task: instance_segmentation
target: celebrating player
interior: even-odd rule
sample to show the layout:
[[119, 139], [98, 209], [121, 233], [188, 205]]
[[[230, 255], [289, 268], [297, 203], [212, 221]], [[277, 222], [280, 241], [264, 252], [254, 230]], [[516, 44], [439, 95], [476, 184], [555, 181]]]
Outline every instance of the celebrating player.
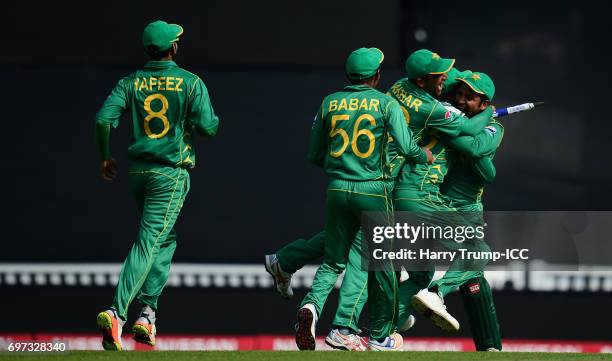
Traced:
[[[404, 121], [399, 105], [389, 97], [375, 90], [380, 80], [380, 65], [384, 57], [381, 51], [375, 48], [362, 48], [350, 53], [346, 63], [346, 73], [352, 84], [341, 91], [325, 97], [313, 124], [308, 158], [315, 164], [323, 167], [330, 178], [327, 189], [325, 231], [325, 258], [318, 270], [310, 292], [305, 298], [298, 313], [298, 328], [296, 334], [296, 343], [300, 349], [315, 349], [314, 331], [317, 318], [327, 297], [339, 274], [344, 271], [350, 250], [361, 224], [361, 212], [370, 211], [385, 213], [392, 211], [390, 196], [392, 185], [386, 164], [389, 136], [393, 137], [399, 152], [418, 164], [428, 162], [428, 154], [416, 145]], [[368, 348], [372, 350], [395, 350], [402, 346], [401, 336], [393, 334], [397, 304], [396, 293], [397, 281], [390, 263], [383, 271], [369, 272], [368, 277], [368, 292], [370, 304], [370, 323], [372, 328]]]
[[[465, 136], [444, 140], [451, 148], [449, 155], [452, 166], [440, 188], [443, 196], [451, 206], [471, 220], [473, 225], [478, 226], [483, 224], [483, 206], [481, 200], [485, 184], [494, 182], [496, 172], [492, 160], [503, 138], [504, 128], [498, 120], [491, 118], [489, 123], [480, 133], [473, 137]], [[432, 283], [429, 288], [431, 292], [436, 292], [442, 297], [459, 288], [469, 320], [476, 349], [480, 351], [500, 351], [502, 347], [498, 320], [490, 287], [481, 269], [448, 270], [442, 278]], [[464, 72], [457, 79], [459, 83], [456, 87], [453, 104], [471, 118], [485, 109], [493, 99], [495, 91], [494, 84], [490, 77], [483, 73]]]
[[[323, 243], [325, 238], [325, 232], [321, 232], [308, 240], [297, 240], [278, 251], [278, 258], [274, 255], [266, 256], [266, 267], [276, 282], [277, 291], [286, 297], [290, 296], [291, 292], [290, 283], [291, 273], [295, 272], [305, 264], [321, 256]], [[347, 292], [344, 282], [340, 292], [339, 306], [333, 323], [335, 327], [326, 338], [326, 342], [336, 348], [351, 349], [351, 345], [355, 344], [350, 337], [350, 333], [358, 329], [356, 325], [360, 311], [368, 292], [359, 292], [358, 297], [349, 297], [355, 293]], [[397, 329], [406, 330], [414, 323], [414, 319], [411, 315], [410, 297], [422, 288], [426, 288], [433, 276], [433, 272], [411, 272], [410, 282], [403, 283], [400, 289], [408, 302], [399, 302], [402, 309]], [[455, 127], [460, 127], [460, 131], [470, 134], [476, 130], [466, 123], [466, 118], [457, 110], [445, 104], [444, 111], [452, 110], [452, 114], [444, 113], [445, 120], [440, 120], [436, 126], [446, 126], [449, 133], [455, 135]], [[473, 148], [473, 143], [465, 143], [473, 137], [457, 137], [457, 147], [463, 143], [465, 153], [478, 155], [482, 152], [488, 152], [486, 146]], [[348, 284], [358, 284], [354, 281], [360, 279], [359, 267], [354, 268], [356, 272], [351, 272], [351, 258], [350, 258], [346, 277], [350, 276], [351, 282]], [[437, 170], [443, 175], [437, 180], [442, 181], [447, 166], [445, 157], [438, 155], [437, 160], [438, 164]], [[438, 192], [431, 192], [439, 201], [441, 210], [453, 210], [445, 206]], [[452, 69], [453, 77], [444, 83], [448, 88], [451, 83], [456, 83], [457, 70]], [[416, 111], [420, 105], [416, 96], [411, 103], [415, 105]], [[439, 84], [438, 83], [431, 92], [438, 97]], [[442, 144], [437, 149], [439, 154], [443, 154], [446, 150]], [[351, 310], [350, 317], [343, 317], [345, 308]], [[415, 60], [426, 63], [427, 57]], [[396, 84], [395, 89], [401, 95], [407, 96], [401, 92]], [[430, 52], [432, 59], [437, 60], [435, 55]], [[431, 139], [426, 138], [427, 143], [431, 146]], [[410, 113], [404, 111], [405, 114], [409, 120]], [[446, 139], [454, 139], [446, 135]], [[358, 255], [354, 256], [358, 263]], [[420, 51], [420, 53], [427, 53], [427, 51]], [[445, 165], [443, 170], [440, 164]], [[442, 72], [439, 78], [443, 78]], [[355, 253], [351, 248], [351, 254]], [[485, 102], [484, 107], [489, 104]], [[346, 323], [347, 318], [350, 322]]]
[[[491, 160], [503, 137], [503, 126], [492, 118], [489, 123], [481, 132], [474, 136], [463, 136], [452, 138], [443, 136], [441, 141], [450, 146], [448, 157], [450, 171], [440, 186], [442, 198], [449, 206], [449, 210], [457, 210], [467, 225], [477, 226], [482, 224], [482, 206], [480, 199], [484, 184], [492, 182], [495, 176], [495, 169], [492, 164]], [[454, 263], [442, 279], [429, 285], [429, 290], [422, 290], [415, 299], [417, 307], [421, 306], [421, 311], [426, 310], [426, 314], [434, 311], [422, 306], [422, 300], [442, 298], [450, 292], [460, 288], [468, 316], [477, 350], [484, 351], [494, 351], [501, 350], [501, 341], [497, 319], [490, 288], [483, 276], [482, 269], [485, 263], [470, 264], [461, 260]], [[453, 69], [454, 74], [446, 81], [443, 98], [452, 100], [457, 109], [444, 102], [447, 108], [456, 113], [462, 111], [467, 115], [473, 117], [486, 109], [494, 95], [494, 85], [488, 76], [482, 73], [462, 72]], [[400, 300], [401, 317], [406, 315], [410, 308], [405, 290], [414, 290], [416, 281], [422, 281], [418, 278], [415, 280], [410, 279], [400, 286], [403, 296]], [[471, 248], [485, 251], [489, 249], [483, 239], [477, 239], [472, 243]], [[423, 293], [429, 296], [419, 299]]]
[[[438, 140], [440, 134], [451, 138], [461, 135], [476, 135], [486, 126], [493, 112], [493, 108], [489, 107], [471, 119], [458, 112], [453, 112], [436, 99], [441, 95], [447, 74], [454, 65], [454, 59], [443, 59], [438, 54], [423, 48], [412, 53], [406, 61], [407, 78], [401, 79], [392, 86], [388, 93], [399, 102], [409, 125], [417, 141], [430, 149], [435, 159], [432, 165], [413, 164], [408, 163], [401, 168], [394, 191], [395, 210], [415, 212], [427, 218], [436, 218], [435, 212], [448, 212], [453, 211], [440, 196], [439, 187], [447, 171], [446, 145]], [[428, 286], [433, 276], [433, 270], [409, 271], [410, 282], [403, 282], [399, 289], [400, 313], [398, 324], [401, 330], [411, 312], [410, 301], [415, 294], [418, 309], [423, 309], [420, 304], [422, 298], [427, 297], [426, 303], [433, 311], [426, 314], [440, 327], [449, 331], [459, 330], [459, 322], [447, 312], [442, 300], [433, 293], [416, 293]], [[433, 219], [422, 219], [430, 223]]]
[[131, 116], [133, 140], [128, 150], [129, 157], [132, 162], [129, 171], [130, 189], [140, 211], [140, 228], [136, 239], [122, 267], [112, 305], [109, 309], [98, 314], [97, 323], [103, 334], [102, 345], [105, 350], [122, 350], [121, 335], [130, 303], [136, 298], [144, 306], [132, 329], [136, 341], [151, 345], [155, 345], [157, 302], [167, 280], [173, 254], [176, 248], [177, 236], [173, 228], [190, 187], [190, 178], [187, 170], [195, 166], [195, 156], [191, 136], [193, 129], [203, 136], [215, 136], [219, 121], [213, 110], [206, 87], [199, 77], [179, 67], [173, 60], [177, 54], [179, 38], [184, 31], [181, 26], [157, 20], [147, 25], [142, 36], [145, 49], [150, 58], [143, 68], [120, 80], [96, 116], [96, 138], [101, 160], [101, 176], [108, 181], [116, 176], [116, 162], [110, 155], [109, 144], [110, 126], [116, 127], [121, 115], [128, 110]]

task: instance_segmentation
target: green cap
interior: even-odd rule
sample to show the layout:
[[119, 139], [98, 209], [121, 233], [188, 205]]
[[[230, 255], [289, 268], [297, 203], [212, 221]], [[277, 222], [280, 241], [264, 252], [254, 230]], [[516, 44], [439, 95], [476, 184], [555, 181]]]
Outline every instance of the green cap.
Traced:
[[457, 70], [459, 69], [453, 68], [451, 70], [446, 73], [447, 74], [447, 78], [444, 83], [444, 87], [441, 94], [445, 94], [453, 90], [455, 87], [459, 82], [458, 78], [461, 77], [466, 77], [472, 74], [471, 70], [461, 71]]
[[384, 55], [382, 51], [376, 48], [361, 48], [352, 52], [348, 57], [345, 66], [345, 70], [348, 78], [352, 80], [360, 80], [369, 78], [373, 76], [379, 68], [384, 58]]
[[484, 73], [476, 72], [471, 73], [464, 75], [457, 78], [457, 80], [463, 82], [469, 86], [473, 91], [479, 94], [485, 95], [492, 102], [495, 92], [495, 88], [494, 84], [492, 80], [489, 76]]
[[406, 61], [405, 68], [409, 79], [413, 79], [431, 74], [441, 74], [446, 73], [451, 70], [455, 62], [455, 59], [449, 59], [441, 58], [438, 54], [426, 49], [420, 49], [411, 54]]
[[142, 37], [144, 46], [146, 50], [155, 52], [168, 50], [173, 45], [171, 44], [179, 40], [179, 36], [183, 33], [183, 29], [181, 26], [174, 24], [169, 24], [164, 21], [159, 20], [149, 23], [144, 29]]

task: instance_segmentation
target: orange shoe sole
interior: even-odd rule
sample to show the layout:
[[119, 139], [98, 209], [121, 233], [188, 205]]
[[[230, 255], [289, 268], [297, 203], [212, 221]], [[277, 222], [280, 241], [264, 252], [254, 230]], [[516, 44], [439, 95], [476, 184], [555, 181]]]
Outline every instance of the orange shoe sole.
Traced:
[[118, 338], [118, 321], [115, 319], [113, 323], [113, 318], [108, 313], [104, 311], [99, 313], [97, 317], [97, 324], [100, 329], [102, 333], [103, 338], [102, 343], [104, 350], [113, 351], [122, 351], [122, 346], [120, 341]]
[[134, 341], [145, 344], [151, 346], [155, 346], [155, 335], [153, 331], [153, 325], [146, 325], [137, 323], [132, 326], [132, 331], [134, 335]]

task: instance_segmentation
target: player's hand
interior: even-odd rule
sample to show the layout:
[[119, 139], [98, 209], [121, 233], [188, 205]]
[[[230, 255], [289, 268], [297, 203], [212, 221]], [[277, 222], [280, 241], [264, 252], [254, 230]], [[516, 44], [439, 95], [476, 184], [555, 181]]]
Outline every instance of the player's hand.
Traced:
[[435, 160], [432, 153], [431, 153], [430, 149], [429, 149], [425, 147], [420, 148], [426, 153], [427, 157], [427, 162], [428, 164], [432, 164], [434, 161]]
[[114, 158], [110, 157], [108, 160], [104, 160], [101, 162], [100, 171], [102, 178], [108, 181], [111, 181], [116, 177], [117, 173], [117, 164]]

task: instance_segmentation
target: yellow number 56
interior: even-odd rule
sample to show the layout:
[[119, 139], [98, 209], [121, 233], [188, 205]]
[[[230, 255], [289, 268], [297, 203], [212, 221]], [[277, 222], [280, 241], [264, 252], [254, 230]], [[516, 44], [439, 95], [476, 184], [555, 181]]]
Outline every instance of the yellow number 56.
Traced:
[[[371, 126], [375, 126], [377, 121], [369, 114], [363, 114], [357, 118], [353, 128], [353, 132], [352, 141], [349, 141], [349, 134], [343, 129], [336, 127], [338, 121], [350, 120], [350, 115], [343, 114], [345, 115], [333, 115], [331, 119], [331, 129], [329, 135], [330, 137], [341, 136], [343, 143], [339, 150], [329, 152], [332, 157], [339, 157], [343, 154], [350, 143], [354, 154], [360, 158], [366, 158], [370, 156], [374, 150], [375, 146], [375, 136], [369, 129], [359, 129], [361, 122], [365, 120], [369, 121]], [[361, 152], [357, 145], [357, 139], [361, 136], [366, 136], [369, 140], [369, 146], [366, 152]]]

